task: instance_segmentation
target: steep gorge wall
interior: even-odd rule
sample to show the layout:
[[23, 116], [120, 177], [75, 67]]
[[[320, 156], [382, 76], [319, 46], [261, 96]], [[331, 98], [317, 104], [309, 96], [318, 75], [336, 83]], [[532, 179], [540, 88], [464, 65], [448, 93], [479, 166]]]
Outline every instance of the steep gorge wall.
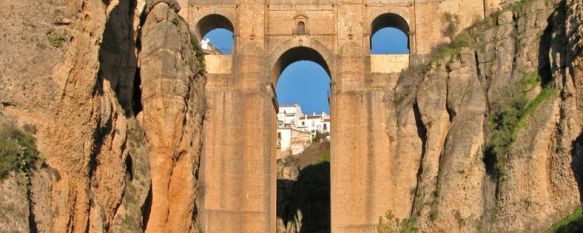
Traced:
[[410, 166], [398, 170], [402, 177], [417, 176], [417, 183], [405, 182], [399, 185], [412, 188], [405, 201], [412, 203], [409, 210], [393, 210], [399, 218], [415, 218], [422, 232], [541, 232], [562, 216], [567, 215], [581, 203], [581, 136], [583, 132], [581, 99], [582, 61], [583, 3], [579, 0], [569, 0], [558, 2], [535, 0], [518, 2], [461, 33], [452, 44], [434, 53], [429, 66], [414, 66], [402, 74], [395, 89], [387, 93], [390, 114], [388, 132], [393, 141], [391, 154], [399, 155], [392, 160], [402, 159], [404, 150]]
[[[18, 226], [1, 228], [7, 232], [21, 232], [21, 225], [33, 232], [158, 232], [187, 232], [195, 230], [195, 216], [196, 180], [201, 144], [202, 119], [204, 111], [204, 78], [197, 67], [187, 25], [178, 15], [178, 5], [173, 1], [138, 0], [134, 1], [84, 1], [44, 0], [44, 1], [1, 2], [0, 21], [4, 26], [0, 38], [0, 113], [21, 125], [32, 125], [38, 129], [35, 135], [39, 149], [47, 163], [31, 173], [29, 184], [25, 187], [29, 195], [23, 194], [27, 203], [17, 203], [18, 206], [30, 206], [30, 212], [1, 215], [5, 223], [12, 221], [25, 223]], [[4, 181], [2, 192], [14, 190], [10, 184], [16, 175]]]

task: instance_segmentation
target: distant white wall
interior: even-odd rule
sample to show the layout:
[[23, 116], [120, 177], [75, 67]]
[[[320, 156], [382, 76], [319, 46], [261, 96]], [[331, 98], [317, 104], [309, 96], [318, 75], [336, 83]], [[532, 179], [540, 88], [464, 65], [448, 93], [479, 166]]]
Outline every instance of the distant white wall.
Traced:
[[389, 54], [387, 55], [370, 55], [371, 65], [371, 73], [398, 73], [405, 69], [409, 66], [409, 54]]

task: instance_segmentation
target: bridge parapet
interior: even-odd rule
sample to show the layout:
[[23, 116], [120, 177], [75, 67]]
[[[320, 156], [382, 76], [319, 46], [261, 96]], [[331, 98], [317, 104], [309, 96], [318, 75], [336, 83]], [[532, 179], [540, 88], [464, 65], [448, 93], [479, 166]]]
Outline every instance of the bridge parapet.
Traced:
[[409, 66], [409, 54], [388, 54], [386, 55], [370, 55], [371, 65], [371, 73], [399, 73], [405, 69]]

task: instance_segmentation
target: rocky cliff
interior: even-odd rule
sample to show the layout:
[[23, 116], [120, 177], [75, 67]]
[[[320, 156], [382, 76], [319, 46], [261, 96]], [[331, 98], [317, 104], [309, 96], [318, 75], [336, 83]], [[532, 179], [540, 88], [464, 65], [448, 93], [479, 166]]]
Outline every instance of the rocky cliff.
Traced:
[[[394, 163], [409, 165], [398, 169], [400, 174], [393, 178], [401, 186], [412, 190], [401, 198], [403, 203], [409, 203], [409, 207], [395, 216], [415, 220], [421, 232], [541, 232], [563, 216], [572, 212], [581, 202], [581, 170], [583, 123], [582, 115], [583, 45], [583, 3], [579, 0], [552, 1], [526, 0], [513, 4], [462, 32], [449, 44], [435, 50], [426, 65], [417, 65], [402, 73], [394, 90], [387, 92], [388, 108], [391, 112], [388, 133], [393, 142]], [[408, 176], [417, 182], [409, 182]]]
[[196, 182], [201, 143], [202, 118], [204, 113], [204, 78], [200, 69], [196, 65], [196, 57], [187, 24], [177, 14], [179, 7], [174, 1], [152, 0], [116, 1], [58, 0], [31, 1], [25, 0], [0, 2], [0, 24], [6, 25], [0, 33], [0, 113], [18, 125], [34, 126], [37, 147], [45, 159], [44, 164], [28, 174], [29, 181], [19, 185], [17, 173], [3, 180], [0, 188], [3, 194], [21, 196], [2, 203], [2, 206], [17, 206], [18, 212], [2, 208], [1, 223], [16, 222], [2, 227], [2, 232], [162, 232], [191, 232], [196, 230]]

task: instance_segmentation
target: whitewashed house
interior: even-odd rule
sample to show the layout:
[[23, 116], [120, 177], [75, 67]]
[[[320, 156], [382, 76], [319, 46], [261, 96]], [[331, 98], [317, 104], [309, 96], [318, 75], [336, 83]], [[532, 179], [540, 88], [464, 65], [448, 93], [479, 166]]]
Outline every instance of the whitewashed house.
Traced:
[[330, 115], [323, 113], [318, 115], [314, 113], [310, 115], [303, 114], [300, 104], [294, 104], [290, 105], [280, 105], [277, 117], [278, 122], [277, 139], [278, 157], [300, 154], [308, 147], [312, 139], [316, 136], [316, 132], [325, 133], [330, 133]]
[[315, 135], [316, 132], [325, 133], [329, 133], [330, 131], [330, 115], [329, 115], [324, 112], [323, 112], [319, 115], [318, 116], [315, 112], [311, 115], [304, 115], [300, 120], [300, 125], [305, 127], [307, 132], [309, 132]]

